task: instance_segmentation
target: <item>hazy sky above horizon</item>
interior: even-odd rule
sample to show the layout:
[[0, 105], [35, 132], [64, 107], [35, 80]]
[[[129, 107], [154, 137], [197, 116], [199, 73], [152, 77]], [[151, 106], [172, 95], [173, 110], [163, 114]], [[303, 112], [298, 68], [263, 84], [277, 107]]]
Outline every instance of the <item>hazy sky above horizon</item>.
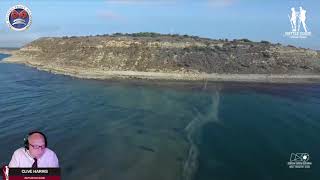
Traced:
[[[274, 0], [192, 0], [104, 0], [88, 1], [82, 0], [78, 1], [44, 0], [23, 0], [19, 1], [13, 0], [0, 0], [0, 47], [19, 47], [40, 37], [55, 36], [77, 36], [86, 35], [109, 34], [117, 32], [127, 33], [140, 32], [152, 32], [176, 34], [185, 34], [216, 39], [224, 38], [232, 39], [247, 38], [254, 41], [266, 40], [275, 43], [290, 44], [301, 47], [316, 49], [320, 49], [320, 13], [319, 9], [320, 5], [320, 1], [310, 0], [291, 1], [287, 0], [280, 1]], [[8, 9], [17, 4], [22, 4], [27, 6], [32, 12], [32, 24], [28, 30], [21, 32], [16, 32], [8, 28], [5, 19]], [[299, 8], [301, 6], [307, 10], [307, 18], [306, 23], [313, 36], [303, 39], [292, 39], [284, 36], [284, 33], [291, 30], [290, 22], [288, 17], [291, 7]]]

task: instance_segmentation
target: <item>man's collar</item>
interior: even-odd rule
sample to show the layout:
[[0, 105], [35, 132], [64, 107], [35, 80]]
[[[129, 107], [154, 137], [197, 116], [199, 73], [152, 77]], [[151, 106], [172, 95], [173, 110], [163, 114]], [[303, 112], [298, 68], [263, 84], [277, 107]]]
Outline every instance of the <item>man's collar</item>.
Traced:
[[[27, 157], [31, 160], [34, 160], [32, 156], [31, 155], [29, 150], [25, 149], [24, 153], [25, 153]], [[39, 160], [43, 157], [47, 150], [47, 148], [45, 148], [44, 151], [43, 155], [39, 158], [36, 159]]]

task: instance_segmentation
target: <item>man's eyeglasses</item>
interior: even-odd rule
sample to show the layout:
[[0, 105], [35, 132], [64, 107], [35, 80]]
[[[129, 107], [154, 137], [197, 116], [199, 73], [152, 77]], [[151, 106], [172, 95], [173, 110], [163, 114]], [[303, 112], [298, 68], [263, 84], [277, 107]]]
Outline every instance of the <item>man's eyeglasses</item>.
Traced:
[[43, 146], [28, 144], [31, 146], [32, 146], [33, 149], [40, 149], [38, 148], [44, 149], [45, 147], [45, 145], [41, 145]]

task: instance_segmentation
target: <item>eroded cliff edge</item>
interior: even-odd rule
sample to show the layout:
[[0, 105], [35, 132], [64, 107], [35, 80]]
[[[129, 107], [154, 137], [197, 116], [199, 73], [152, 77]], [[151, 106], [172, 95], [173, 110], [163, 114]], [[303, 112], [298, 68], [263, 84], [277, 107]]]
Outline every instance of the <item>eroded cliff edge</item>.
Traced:
[[85, 78], [108, 79], [106, 78], [122, 77], [151, 79], [184, 79], [189, 80], [206, 79], [211, 80], [254, 79], [261, 81], [276, 79], [286, 79], [299, 76], [308, 79], [318, 79], [320, 74], [320, 53], [314, 50], [289, 46], [284, 46], [280, 44], [272, 44], [266, 41], [258, 42], [252, 42], [246, 39], [227, 41], [229, 40], [215, 40], [189, 36], [150, 34], [136, 34], [77, 37], [55, 37], [41, 38], [26, 45], [19, 50], [14, 52], [11, 57], [7, 58], [5, 62], [13, 62], [22, 63], [45, 70]]

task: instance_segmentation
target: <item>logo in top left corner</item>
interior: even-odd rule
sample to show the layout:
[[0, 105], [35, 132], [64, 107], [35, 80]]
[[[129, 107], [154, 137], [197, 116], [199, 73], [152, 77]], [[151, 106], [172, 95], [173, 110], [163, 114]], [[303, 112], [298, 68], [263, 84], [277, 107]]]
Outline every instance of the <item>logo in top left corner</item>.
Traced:
[[21, 5], [15, 5], [9, 9], [6, 16], [6, 20], [7, 24], [12, 30], [19, 31], [23, 31], [30, 27], [30, 26], [32, 22], [32, 17], [30, 9], [25, 6]]

